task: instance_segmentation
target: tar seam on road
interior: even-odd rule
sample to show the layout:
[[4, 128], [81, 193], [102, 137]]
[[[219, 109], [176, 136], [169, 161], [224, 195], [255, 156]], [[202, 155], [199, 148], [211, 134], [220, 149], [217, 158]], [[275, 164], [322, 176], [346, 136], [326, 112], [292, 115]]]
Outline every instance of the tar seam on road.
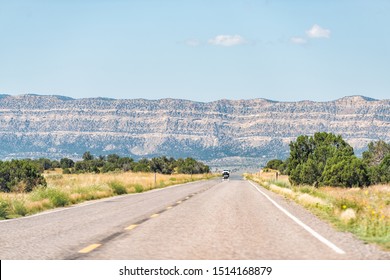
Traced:
[[315, 231], [289, 212], [277, 203], [272, 199], [265, 193], [258, 188], [255, 184], [250, 181], [248, 181], [253, 187], [265, 197], [276, 207], [290, 218], [308, 232], [314, 237], [327, 246], [337, 253], [340, 254], [345, 254], [345, 251], [344, 251], [331, 242]]
[[[172, 205], [168, 206], [164, 209], [161, 210], [156, 213], [153, 214], [147, 218], [144, 218], [133, 224], [123, 229], [126, 231], [129, 231], [134, 229], [140, 225], [141, 224], [149, 220], [157, 217], [162, 213], [174, 207], [179, 205], [183, 200], [187, 200], [190, 198], [188, 195], [185, 199], [178, 201], [176, 205]], [[120, 231], [122, 232], [117, 232], [101, 240], [100, 243], [92, 244], [78, 251], [78, 253], [82, 254], [86, 254], [94, 250], [113, 239], [124, 234], [124, 232]], [[191, 197], [195, 195], [199, 193], [198, 191], [197, 193], [193, 193], [192, 192]], [[75, 256], [70, 259], [79, 259], [77, 258], [79, 257]]]

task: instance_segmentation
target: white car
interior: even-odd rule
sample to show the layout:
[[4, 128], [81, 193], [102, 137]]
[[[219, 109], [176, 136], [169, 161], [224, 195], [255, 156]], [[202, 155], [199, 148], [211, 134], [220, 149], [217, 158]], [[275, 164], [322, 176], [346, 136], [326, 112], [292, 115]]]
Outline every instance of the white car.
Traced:
[[230, 174], [230, 170], [223, 170], [222, 175], [223, 179], [229, 179]]

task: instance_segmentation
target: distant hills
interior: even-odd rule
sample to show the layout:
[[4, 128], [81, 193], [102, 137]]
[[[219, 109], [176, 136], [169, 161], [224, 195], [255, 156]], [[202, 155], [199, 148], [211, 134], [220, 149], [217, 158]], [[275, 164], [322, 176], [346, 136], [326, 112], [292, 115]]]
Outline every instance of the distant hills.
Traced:
[[299, 135], [323, 131], [341, 134], [355, 149], [359, 154], [369, 142], [381, 139], [390, 142], [390, 100], [378, 100], [361, 96], [351, 96], [328, 102], [301, 101], [297, 102], [280, 102], [263, 99], [241, 100], [222, 100], [206, 103], [175, 99], [164, 99], [158, 100], [93, 98], [77, 99], [61, 96], [23, 95], [14, 96], [2, 94], [0, 98], [0, 159], [31, 157], [42, 157], [59, 158], [63, 157], [80, 158], [82, 153], [88, 150], [96, 155], [114, 153], [130, 156], [137, 158], [164, 155], [176, 157], [184, 157], [191, 156], [216, 166], [257, 166], [271, 158], [285, 158], [289, 151], [288, 144]]

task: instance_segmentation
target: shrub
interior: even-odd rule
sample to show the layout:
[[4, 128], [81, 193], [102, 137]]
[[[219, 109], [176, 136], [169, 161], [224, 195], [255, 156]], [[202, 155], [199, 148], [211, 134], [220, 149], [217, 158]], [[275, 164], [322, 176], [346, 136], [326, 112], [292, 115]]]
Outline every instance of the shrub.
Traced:
[[71, 174], [71, 170], [68, 168], [64, 168], [63, 170], [63, 174]]
[[266, 167], [264, 167], [268, 170], [269, 169], [273, 170], [277, 170], [281, 173], [283, 174], [285, 173], [286, 165], [282, 160], [278, 159], [275, 159], [268, 161]]
[[335, 157], [329, 160], [322, 175], [322, 184], [327, 185], [335, 186], [356, 187], [361, 187], [370, 185], [369, 177], [366, 164], [361, 160], [353, 156], [346, 156], [344, 157]]
[[60, 160], [60, 164], [61, 168], [65, 169], [68, 168], [72, 168], [74, 165], [74, 161], [68, 158], [63, 158]]
[[55, 188], [40, 188], [35, 191], [32, 196], [32, 200], [35, 201], [46, 199], [49, 199], [51, 203], [52, 203], [54, 207], [60, 207], [65, 206], [70, 204], [70, 198], [68, 194], [63, 191], [60, 190]]
[[126, 194], [128, 193], [126, 187], [124, 186], [120, 183], [116, 181], [114, 181], [109, 183], [110, 188], [114, 191], [112, 192], [118, 195]]
[[322, 185], [342, 186], [347, 187], [357, 186], [361, 187], [370, 185], [369, 171], [366, 163], [356, 157], [351, 146], [343, 140], [341, 136], [337, 136], [331, 133], [321, 132], [317, 132], [311, 137], [302, 135], [298, 137], [296, 141], [290, 143], [290, 157], [286, 160], [287, 168], [287, 172], [290, 182], [294, 185], [306, 184], [315, 186]]
[[4, 200], [0, 200], [0, 219], [6, 219], [9, 206], [8, 202]]
[[56, 189], [51, 189], [53, 190], [49, 190], [50, 196], [49, 194], [49, 199], [53, 204], [56, 207], [62, 207], [67, 205], [70, 204], [70, 199], [68, 195], [64, 192]]
[[143, 186], [139, 184], [135, 184], [134, 186], [136, 193], [140, 193], [144, 191], [144, 187]]
[[18, 199], [11, 202], [9, 209], [10, 207], [10, 210], [8, 214], [8, 217], [18, 217], [27, 215], [28, 213], [27, 209], [25, 205], [24, 201]]
[[14, 160], [10, 161], [0, 162], [0, 191], [9, 192], [14, 190], [21, 192], [29, 192], [39, 185], [46, 186], [46, 182], [44, 178], [41, 174], [39, 167], [30, 160]]

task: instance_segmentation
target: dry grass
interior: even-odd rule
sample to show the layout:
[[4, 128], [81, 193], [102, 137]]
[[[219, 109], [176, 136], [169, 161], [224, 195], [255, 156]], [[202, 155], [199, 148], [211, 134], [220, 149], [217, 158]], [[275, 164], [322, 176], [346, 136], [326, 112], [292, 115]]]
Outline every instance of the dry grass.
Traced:
[[277, 176], [277, 171], [275, 170], [270, 170], [265, 172], [262, 170], [259, 172], [251, 175], [257, 176], [255, 177], [264, 181], [271, 181], [275, 180], [283, 182], [289, 183], [289, 179], [287, 175], [282, 175], [278, 174]]
[[305, 193], [297, 195], [297, 200], [302, 204], [306, 206], [319, 206], [317, 205], [325, 206], [329, 205], [326, 201], [320, 198], [314, 196], [307, 193]]
[[271, 191], [281, 194], [293, 200], [307, 208], [320, 217], [329, 221], [341, 230], [350, 231], [363, 240], [381, 245], [385, 250], [390, 250], [390, 185], [378, 185], [365, 188], [355, 188], [323, 187], [317, 188], [310, 186], [290, 186], [287, 178], [279, 176], [280, 181], [275, 181], [275, 174], [265, 173], [248, 174], [247, 177], [259, 183]]
[[215, 176], [211, 174], [201, 174], [191, 175], [181, 174], [165, 175], [150, 173], [137, 173], [127, 172], [92, 174], [62, 174], [60, 170], [46, 172], [44, 175], [48, 184], [46, 188], [38, 188], [29, 193], [0, 193], [0, 219], [13, 218], [33, 214], [48, 209], [79, 203], [84, 201], [103, 198], [121, 194], [142, 192], [157, 188], [161, 188], [172, 185], [210, 178]]
[[278, 185], [270, 184], [269, 186], [270, 190], [271, 190], [277, 193], [284, 195], [288, 197], [292, 197], [294, 194], [292, 190], [290, 189], [285, 188], [277, 186]]

